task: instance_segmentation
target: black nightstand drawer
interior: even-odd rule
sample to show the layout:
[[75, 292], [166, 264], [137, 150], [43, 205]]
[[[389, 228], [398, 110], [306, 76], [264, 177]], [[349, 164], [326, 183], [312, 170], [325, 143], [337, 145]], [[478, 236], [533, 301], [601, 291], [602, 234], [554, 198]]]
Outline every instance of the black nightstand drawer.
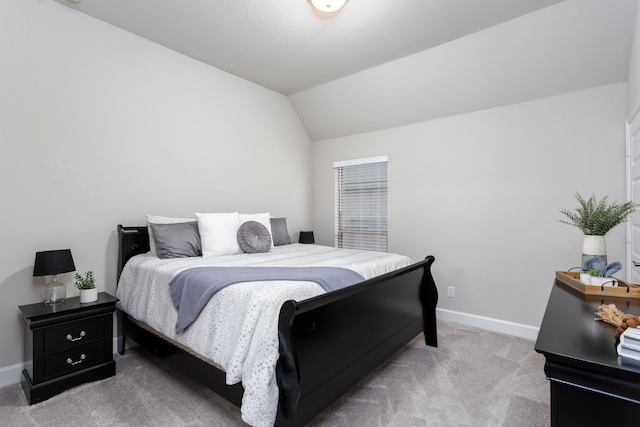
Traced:
[[88, 322], [82, 321], [72, 322], [67, 324], [63, 327], [55, 329], [47, 329], [44, 334], [44, 353], [50, 353], [60, 351], [98, 339], [104, 339], [105, 333], [104, 317]]
[[105, 361], [105, 341], [100, 341], [71, 349], [45, 357], [44, 362], [44, 378], [53, 377], [75, 371], [79, 371], [91, 366]]

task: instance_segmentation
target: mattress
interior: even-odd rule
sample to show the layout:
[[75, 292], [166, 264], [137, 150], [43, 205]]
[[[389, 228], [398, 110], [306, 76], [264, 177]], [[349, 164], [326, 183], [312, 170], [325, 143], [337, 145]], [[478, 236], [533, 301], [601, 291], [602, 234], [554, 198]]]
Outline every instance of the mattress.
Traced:
[[277, 327], [280, 307], [287, 300], [301, 301], [326, 292], [316, 283], [287, 281], [238, 283], [225, 288], [214, 295], [194, 323], [182, 333], [175, 334], [177, 312], [173, 305], [168, 284], [177, 273], [191, 268], [213, 266], [280, 266], [284, 267], [309, 266], [330, 266], [351, 269], [367, 279], [413, 264], [409, 257], [389, 253], [343, 249], [316, 245], [291, 244], [272, 248], [269, 253], [228, 255], [209, 258], [192, 258], [160, 259], [150, 253], [135, 256], [128, 261], [122, 272], [117, 291], [119, 308], [163, 335], [225, 371], [227, 384], [243, 383], [244, 393], [241, 409], [243, 421], [257, 427], [273, 425], [277, 413], [278, 391], [274, 369], [279, 356]]

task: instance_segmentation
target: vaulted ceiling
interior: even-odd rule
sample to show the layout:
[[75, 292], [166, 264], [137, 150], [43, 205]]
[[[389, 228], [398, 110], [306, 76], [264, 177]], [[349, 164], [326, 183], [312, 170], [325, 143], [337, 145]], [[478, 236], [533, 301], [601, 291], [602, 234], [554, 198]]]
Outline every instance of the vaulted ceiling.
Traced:
[[312, 140], [316, 141], [404, 125], [441, 117], [521, 102], [567, 92], [626, 80], [638, 0], [349, 0], [341, 13], [333, 19], [321, 19], [312, 13], [308, 0], [55, 0], [60, 3], [215, 67], [288, 96]]
[[56, 0], [94, 17], [245, 79], [287, 95], [430, 48], [529, 13], [561, 0], [350, 0], [340, 14], [331, 20], [321, 19], [314, 15], [307, 0], [107, 0]]

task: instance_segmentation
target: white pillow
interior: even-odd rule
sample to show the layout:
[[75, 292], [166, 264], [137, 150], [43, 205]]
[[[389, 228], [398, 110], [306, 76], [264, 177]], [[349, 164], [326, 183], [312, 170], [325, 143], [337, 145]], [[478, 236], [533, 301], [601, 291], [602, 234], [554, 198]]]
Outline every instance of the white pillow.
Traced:
[[154, 255], [157, 256], [155, 240], [153, 235], [152, 228], [148, 225], [152, 223], [157, 224], [169, 224], [191, 222], [197, 221], [196, 218], [178, 218], [166, 217], [154, 215], [147, 214], [146, 218], [149, 237], [150, 252]]
[[202, 246], [202, 254], [203, 258], [223, 255], [239, 254], [243, 252], [238, 243], [237, 234], [240, 225], [239, 214], [237, 211], [232, 213], [196, 213]]
[[271, 228], [270, 217], [270, 213], [258, 213], [256, 214], [239, 214], [240, 221], [240, 225], [248, 221], [254, 221], [258, 222], [266, 227], [268, 231], [271, 238], [271, 243], [272, 241], [271, 247], [274, 247], [273, 241], [274, 242]]

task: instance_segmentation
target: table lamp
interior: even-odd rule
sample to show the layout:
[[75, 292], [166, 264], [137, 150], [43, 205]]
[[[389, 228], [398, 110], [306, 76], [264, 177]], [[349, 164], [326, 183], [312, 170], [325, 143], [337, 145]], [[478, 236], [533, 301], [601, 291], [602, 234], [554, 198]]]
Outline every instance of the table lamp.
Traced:
[[314, 244], [315, 242], [314, 235], [313, 231], [300, 231], [299, 243], [306, 244]]
[[56, 279], [58, 274], [75, 271], [75, 266], [70, 249], [64, 249], [60, 250], [55, 250], [39, 252], [36, 253], [33, 277], [52, 275], [53, 279], [46, 286], [43, 290], [43, 301], [45, 305], [50, 305], [63, 303], [66, 297], [66, 285]]

